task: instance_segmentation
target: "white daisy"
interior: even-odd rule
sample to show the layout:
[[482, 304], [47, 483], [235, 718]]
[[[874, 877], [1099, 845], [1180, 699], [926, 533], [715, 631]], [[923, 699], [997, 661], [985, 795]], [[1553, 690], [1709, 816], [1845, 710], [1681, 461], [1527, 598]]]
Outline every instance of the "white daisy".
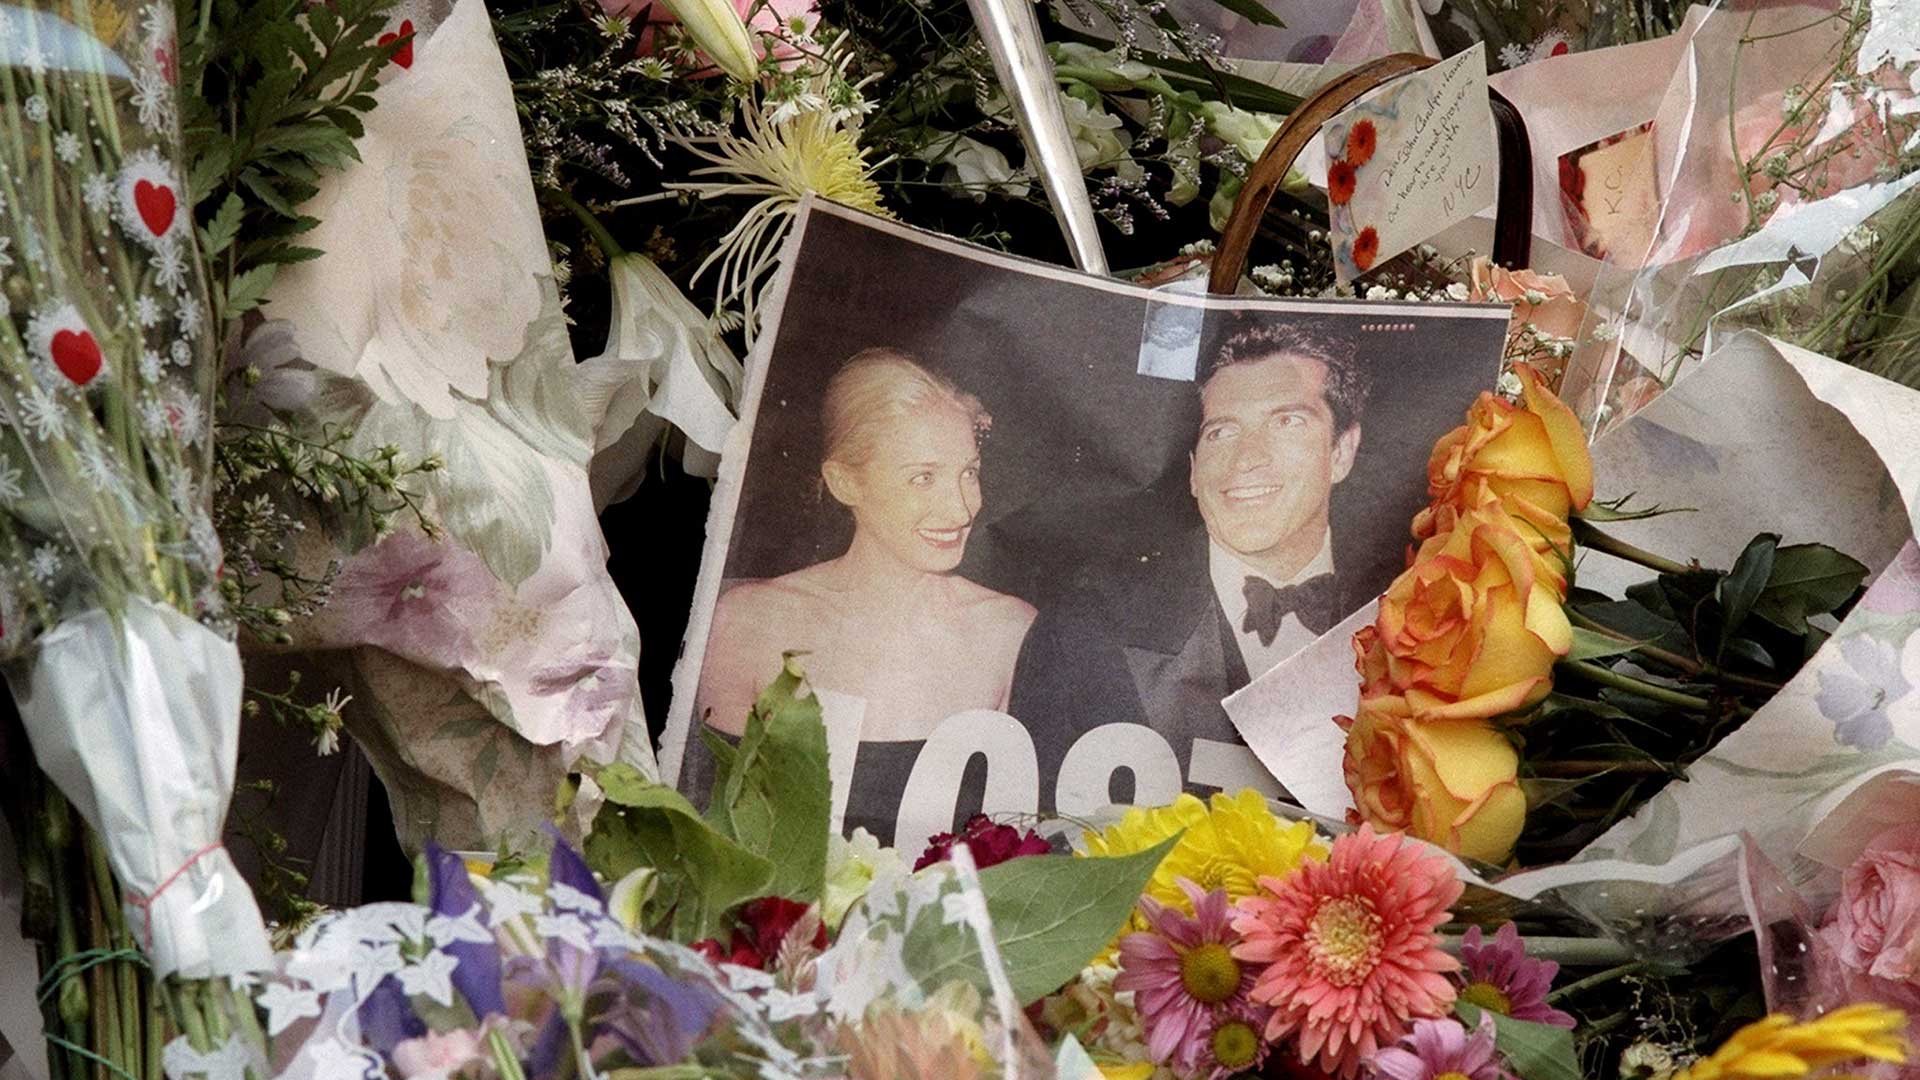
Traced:
[[96, 173], [86, 177], [82, 183], [83, 201], [88, 208], [96, 213], [105, 212], [109, 206], [113, 192], [111, 179], [102, 174]]
[[64, 163], [71, 165], [78, 160], [81, 150], [80, 138], [70, 131], [62, 131], [54, 139], [54, 147], [55, 155]]
[[50, 583], [59, 572], [63, 565], [63, 561], [52, 545], [43, 545], [35, 550], [28, 563], [28, 571], [34, 579], [43, 583]]
[[24, 104], [24, 112], [28, 119], [37, 123], [44, 123], [49, 115], [49, 105], [42, 95], [35, 94], [27, 98]]
[[24, 491], [22, 484], [23, 476], [22, 470], [9, 461], [0, 461], [0, 501], [13, 501], [23, 497]]
[[155, 3], [142, 8], [142, 29], [148, 44], [152, 47], [159, 48], [166, 46], [170, 41], [174, 27], [174, 20], [172, 8], [166, 5]]
[[156, 274], [156, 281], [161, 287], [169, 289], [181, 289], [185, 284], [187, 272], [187, 264], [176, 244], [163, 244], [156, 248], [149, 264]]
[[175, 298], [177, 306], [176, 319], [180, 333], [186, 337], [197, 336], [202, 324], [202, 307], [190, 294], [183, 293]]
[[112, 492], [120, 488], [117, 465], [96, 441], [88, 444], [78, 455], [79, 471], [83, 479], [97, 491]]
[[169, 436], [172, 432], [171, 411], [165, 402], [157, 398], [148, 398], [139, 405], [139, 416], [142, 429], [149, 438], [158, 440]]
[[139, 324], [144, 328], [149, 328], [157, 324], [161, 317], [161, 309], [159, 303], [150, 296], [143, 294], [137, 300], [134, 307], [134, 315]]
[[136, 110], [139, 123], [148, 130], [157, 133], [169, 126], [172, 120], [172, 87], [163, 73], [156, 68], [142, 68], [135, 76], [131, 101]]
[[43, 387], [36, 385], [29, 388], [20, 400], [22, 419], [34, 432], [37, 437], [44, 441], [55, 441], [63, 437], [66, 431], [66, 415], [62, 403]]

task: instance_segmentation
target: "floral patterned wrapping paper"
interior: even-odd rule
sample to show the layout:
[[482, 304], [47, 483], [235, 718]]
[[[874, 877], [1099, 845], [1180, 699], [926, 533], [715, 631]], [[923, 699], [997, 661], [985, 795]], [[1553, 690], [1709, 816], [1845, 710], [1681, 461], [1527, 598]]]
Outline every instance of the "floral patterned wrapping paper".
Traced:
[[[350, 425], [356, 453], [395, 445], [409, 461], [438, 455], [445, 468], [415, 480], [442, 535], [433, 539], [410, 527], [370, 543], [334, 537], [311, 541], [305, 560], [345, 559], [329, 604], [296, 631], [295, 649], [328, 653], [327, 672], [355, 696], [343, 715], [395, 799], [401, 842], [416, 849], [430, 835], [449, 847], [485, 847], [537, 825], [566, 766], [582, 756], [655, 770], [637, 686], [638, 630], [604, 567], [607, 554], [588, 480], [593, 451], [619, 441], [606, 413], [623, 395], [604, 369], [585, 379], [571, 355], [504, 68], [481, 0], [459, 0], [444, 16], [420, 3], [395, 13], [396, 33], [410, 26], [416, 43], [385, 72], [358, 148], [363, 161], [328, 180], [306, 211], [321, 219], [310, 240], [327, 255], [281, 273], [269, 294], [268, 322], [249, 333], [228, 362], [260, 369], [259, 399], [312, 424]], [[647, 366], [636, 363], [630, 376], [644, 394]]]

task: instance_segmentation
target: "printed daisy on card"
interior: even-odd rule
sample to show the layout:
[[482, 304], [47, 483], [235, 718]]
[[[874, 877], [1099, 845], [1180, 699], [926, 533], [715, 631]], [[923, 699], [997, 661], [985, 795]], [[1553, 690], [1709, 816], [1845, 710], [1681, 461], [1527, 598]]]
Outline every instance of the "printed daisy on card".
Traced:
[[27, 324], [27, 341], [31, 353], [49, 375], [48, 382], [59, 387], [85, 388], [96, 380], [106, 369], [105, 357], [99, 340], [73, 304], [64, 302], [38, 310]]

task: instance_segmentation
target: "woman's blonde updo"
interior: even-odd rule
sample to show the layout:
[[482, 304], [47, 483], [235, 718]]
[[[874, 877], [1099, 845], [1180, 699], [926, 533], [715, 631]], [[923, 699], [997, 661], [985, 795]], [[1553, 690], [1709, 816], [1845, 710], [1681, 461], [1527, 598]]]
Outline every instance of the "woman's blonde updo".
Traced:
[[952, 408], [966, 418], [977, 433], [989, 429], [992, 419], [976, 397], [930, 371], [909, 354], [889, 347], [866, 348], [850, 357], [829, 382], [822, 407], [823, 435], [822, 459], [855, 467], [872, 459], [883, 423], [934, 408]]

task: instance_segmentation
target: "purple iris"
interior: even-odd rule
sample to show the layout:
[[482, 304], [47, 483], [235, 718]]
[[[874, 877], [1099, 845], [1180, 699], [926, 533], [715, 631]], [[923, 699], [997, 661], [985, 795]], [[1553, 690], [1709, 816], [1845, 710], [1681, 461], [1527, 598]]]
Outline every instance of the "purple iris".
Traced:
[[[441, 948], [459, 962], [449, 978], [478, 1020], [506, 1013], [501, 987], [500, 959], [497, 942], [458, 941], [442, 944]], [[480, 903], [480, 898], [461, 859], [430, 841], [425, 849], [430, 876], [430, 906], [436, 915], [457, 919], [474, 910]]]

